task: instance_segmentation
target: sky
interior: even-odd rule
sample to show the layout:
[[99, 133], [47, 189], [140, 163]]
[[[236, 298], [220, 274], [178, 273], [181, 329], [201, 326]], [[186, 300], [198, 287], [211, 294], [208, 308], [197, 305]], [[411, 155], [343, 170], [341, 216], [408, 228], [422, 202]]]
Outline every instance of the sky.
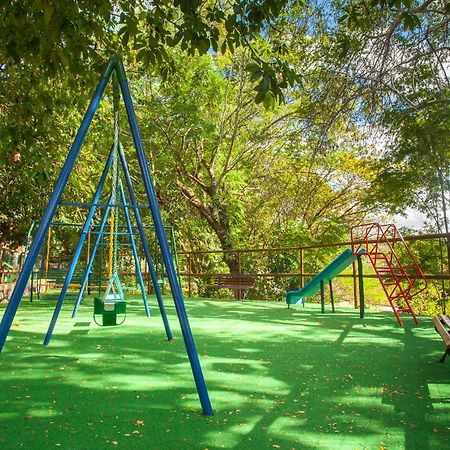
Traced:
[[418, 229], [423, 227], [425, 223], [426, 217], [424, 214], [417, 210], [412, 208], [407, 208], [405, 211], [405, 215], [396, 214], [396, 215], [390, 217], [390, 221], [399, 227], [404, 227]]

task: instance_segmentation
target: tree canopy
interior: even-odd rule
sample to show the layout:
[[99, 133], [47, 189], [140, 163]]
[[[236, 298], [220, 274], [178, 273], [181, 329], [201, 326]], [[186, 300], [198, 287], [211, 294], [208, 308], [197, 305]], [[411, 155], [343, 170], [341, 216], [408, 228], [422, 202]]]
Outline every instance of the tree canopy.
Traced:
[[[0, 95], [0, 186], [2, 190], [0, 224], [2, 242], [22, 244], [31, 220], [38, 219], [56, 180], [90, 94], [110, 54], [119, 53], [127, 67], [146, 148], [155, 176], [159, 199], [167, 221], [176, 225], [184, 248], [286, 245], [317, 240], [336, 240], [346, 235], [349, 227], [382, 210], [402, 211], [409, 205], [426, 211], [434, 228], [448, 231], [449, 171], [449, 5], [443, 0], [414, 1], [357, 0], [313, 2], [301, 0], [214, 1], [146, 0], [7, 0], [1, 2]], [[111, 106], [105, 98], [65, 195], [70, 199], [89, 200], [111, 141]], [[128, 152], [131, 140], [124, 127], [124, 143]]]

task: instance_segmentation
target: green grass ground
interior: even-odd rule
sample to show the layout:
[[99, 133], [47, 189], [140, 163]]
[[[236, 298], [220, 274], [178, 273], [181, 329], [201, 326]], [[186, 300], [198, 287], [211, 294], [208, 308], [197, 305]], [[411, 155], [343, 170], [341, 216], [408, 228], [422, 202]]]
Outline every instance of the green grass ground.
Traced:
[[22, 303], [0, 360], [0, 449], [32, 449], [56, 448], [77, 449], [229, 449], [450, 449], [450, 358], [444, 365], [437, 362], [443, 351], [443, 344], [428, 318], [422, 318], [419, 326], [413, 326], [411, 318], [405, 317], [405, 329], [398, 327], [393, 314], [369, 312], [364, 320], [360, 320], [356, 311], [342, 308], [322, 315], [317, 306], [308, 304], [306, 308], [287, 309], [283, 303], [215, 301], [191, 299], [187, 303], [192, 328], [215, 412], [213, 417], [202, 416], [173, 305], [167, 300], [169, 317], [175, 336], [175, 342], [167, 343], [157, 307], [153, 306], [154, 317], [147, 319], [138, 300], [132, 300], [126, 326], [104, 328], [93, 324], [90, 305], [83, 306], [76, 320], [69, 319], [69, 304], [64, 307], [50, 347], [41, 344], [53, 307], [49, 302]]

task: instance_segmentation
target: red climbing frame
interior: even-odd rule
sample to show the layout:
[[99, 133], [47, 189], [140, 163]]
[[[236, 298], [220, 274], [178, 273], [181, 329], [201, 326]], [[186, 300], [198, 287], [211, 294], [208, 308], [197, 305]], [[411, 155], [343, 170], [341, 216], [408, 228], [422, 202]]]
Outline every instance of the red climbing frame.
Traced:
[[382, 225], [374, 222], [353, 227], [351, 231], [352, 252], [356, 254], [363, 251], [367, 254], [391, 306], [400, 326], [404, 326], [400, 317], [401, 313], [411, 314], [417, 325], [418, 321], [410, 303], [410, 299], [427, 288], [427, 281], [415, 258], [398, 230], [394, 224]]

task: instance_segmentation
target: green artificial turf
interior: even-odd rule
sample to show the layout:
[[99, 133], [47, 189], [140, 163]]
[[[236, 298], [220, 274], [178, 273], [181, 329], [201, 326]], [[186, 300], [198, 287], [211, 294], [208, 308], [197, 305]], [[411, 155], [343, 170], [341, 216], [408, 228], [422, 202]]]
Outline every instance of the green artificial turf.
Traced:
[[284, 303], [215, 301], [192, 299], [187, 301], [189, 316], [215, 413], [213, 417], [202, 416], [173, 305], [167, 298], [166, 305], [176, 341], [168, 343], [155, 302], [151, 302], [153, 318], [146, 318], [141, 304], [135, 299], [130, 302], [127, 322], [119, 327], [98, 327], [92, 321], [92, 299], [81, 306], [77, 320], [70, 319], [70, 304], [64, 306], [50, 346], [41, 345], [52, 313], [52, 301], [22, 302], [0, 359], [0, 449], [26, 448], [104, 449], [113, 448], [144, 449], [350, 449], [450, 449], [450, 358], [444, 365], [437, 362], [443, 351], [443, 344], [428, 318], [422, 318], [419, 326], [414, 326], [411, 317], [405, 317], [405, 328], [399, 328], [392, 313], [369, 313], [362, 321], [355, 310], [338, 308], [336, 313], [321, 314], [318, 306], [308, 304], [305, 308], [287, 309]]

